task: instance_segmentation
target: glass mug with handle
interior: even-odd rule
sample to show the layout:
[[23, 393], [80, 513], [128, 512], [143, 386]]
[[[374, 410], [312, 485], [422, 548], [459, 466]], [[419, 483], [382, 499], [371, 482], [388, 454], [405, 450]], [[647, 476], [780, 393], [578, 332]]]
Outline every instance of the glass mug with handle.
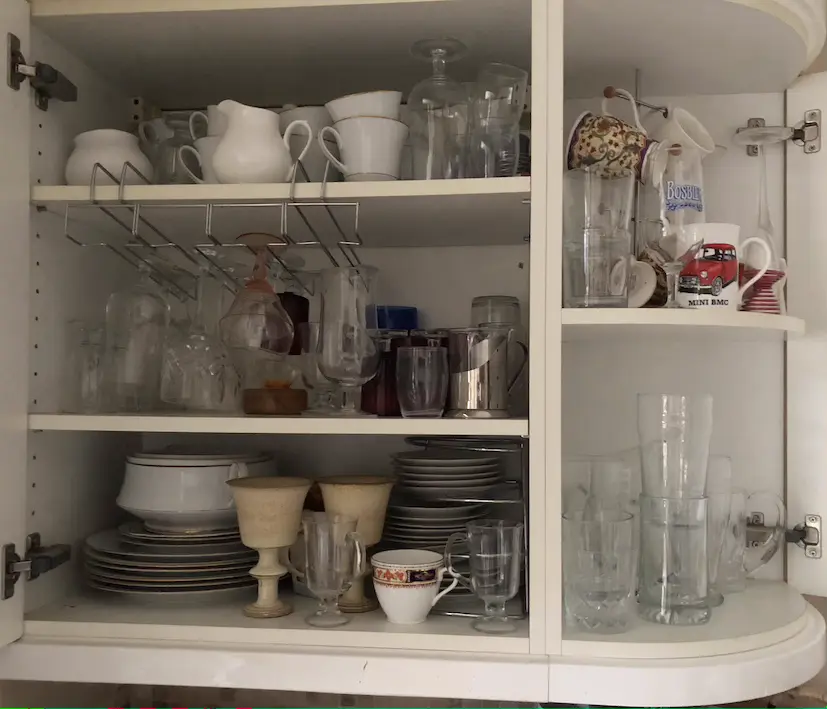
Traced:
[[[500, 520], [480, 520], [466, 524], [466, 531], [452, 534], [446, 543], [445, 558], [448, 573], [461, 584], [474, 592], [485, 603], [485, 614], [472, 622], [472, 628], [487, 634], [503, 634], [516, 631], [517, 626], [506, 614], [506, 603], [517, 595], [520, 585], [523, 548], [523, 524]], [[454, 546], [461, 542], [467, 543], [470, 577], [466, 578], [454, 568]], [[451, 590], [447, 589], [437, 596], [434, 603]]]

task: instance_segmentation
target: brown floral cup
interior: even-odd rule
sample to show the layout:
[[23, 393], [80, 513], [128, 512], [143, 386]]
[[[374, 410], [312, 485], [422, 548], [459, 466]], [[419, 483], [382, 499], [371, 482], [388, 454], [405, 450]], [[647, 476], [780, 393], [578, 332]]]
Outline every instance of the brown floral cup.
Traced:
[[657, 142], [648, 138], [645, 132], [611, 115], [598, 115], [586, 111], [576, 121], [570, 135], [567, 147], [567, 169], [595, 169], [604, 177], [619, 177], [633, 170], [639, 182], [646, 183], [650, 169], [649, 161], [650, 153], [656, 152]]

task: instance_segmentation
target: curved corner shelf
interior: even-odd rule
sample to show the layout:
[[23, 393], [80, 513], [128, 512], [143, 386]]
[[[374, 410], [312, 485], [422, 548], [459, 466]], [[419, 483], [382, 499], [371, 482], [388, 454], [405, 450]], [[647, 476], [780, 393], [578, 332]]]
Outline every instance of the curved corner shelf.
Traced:
[[612, 336], [635, 337], [677, 337], [690, 334], [695, 335], [702, 331], [711, 336], [733, 339], [760, 340], [775, 339], [782, 340], [788, 335], [802, 335], [805, 331], [805, 321], [796, 317], [734, 311], [684, 310], [676, 309], [617, 309], [611, 308], [575, 309], [562, 309], [563, 341], [602, 338]]

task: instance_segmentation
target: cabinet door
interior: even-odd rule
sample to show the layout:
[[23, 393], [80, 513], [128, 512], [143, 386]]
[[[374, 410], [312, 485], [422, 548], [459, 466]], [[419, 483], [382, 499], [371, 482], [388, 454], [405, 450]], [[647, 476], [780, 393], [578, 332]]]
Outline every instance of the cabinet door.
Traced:
[[[19, 91], [13, 91], [3, 79], [0, 83], [0, 548], [13, 542], [18, 553], [25, 553], [27, 402], [29, 335], [29, 232], [29, 133], [33, 101], [30, 87], [25, 83]], [[26, 0], [1, 0], [0, 5], [0, 40], [5, 51], [7, 32], [18, 37], [27, 60], [32, 61], [27, 52], [29, 45], [29, 6]], [[0, 646], [5, 646], [22, 635], [24, 583], [18, 583], [13, 598], [0, 601]], [[0, 590], [4, 585], [3, 572], [0, 568]], [[4, 58], [3, 77], [7, 75], [8, 69]]]
[[[805, 319], [806, 335], [791, 338], [787, 344], [787, 476], [788, 528], [801, 523], [808, 514], [821, 516], [823, 525], [827, 530], [827, 137], [822, 126], [823, 145], [820, 152], [810, 154], [790, 140], [787, 144], [787, 243], [788, 275], [787, 290], [789, 313]], [[787, 580], [800, 592], [827, 597], [827, 544], [820, 558], [811, 558], [800, 548], [787, 545]], [[827, 72], [802, 77], [787, 93], [787, 126], [795, 126], [802, 121], [807, 111], [818, 109], [827, 117]]]

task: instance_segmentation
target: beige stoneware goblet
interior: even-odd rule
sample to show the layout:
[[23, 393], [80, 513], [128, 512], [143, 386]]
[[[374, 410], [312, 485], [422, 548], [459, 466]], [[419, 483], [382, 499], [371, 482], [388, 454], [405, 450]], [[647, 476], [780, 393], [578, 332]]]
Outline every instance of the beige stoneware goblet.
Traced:
[[300, 528], [302, 511], [305, 498], [312, 484], [308, 479], [293, 477], [246, 477], [227, 481], [232, 490], [238, 514], [239, 525], [242, 542], [259, 553], [258, 563], [249, 572], [258, 582], [258, 597], [255, 603], [244, 606], [245, 615], [255, 618], [273, 618], [290, 614], [293, 610], [291, 605], [278, 598], [278, 579], [289, 571], [280, 558], [296, 540]]
[[[380, 476], [339, 476], [318, 480], [322, 493], [325, 510], [328, 514], [339, 514], [357, 519], [356, 531], [366, 547], [377, 544], [381, 539], [389, 498], [394, 482], [392, 478]], [[360, 613], [378, 609], [377, 601], [365, 597], [364, 582], [370, 570], [370, 566], [366, 563], [361, 570], [360, 576], [354, 579], [352, 585], [342, 596], [339, 603], [340, 611], [347, 613]]]

